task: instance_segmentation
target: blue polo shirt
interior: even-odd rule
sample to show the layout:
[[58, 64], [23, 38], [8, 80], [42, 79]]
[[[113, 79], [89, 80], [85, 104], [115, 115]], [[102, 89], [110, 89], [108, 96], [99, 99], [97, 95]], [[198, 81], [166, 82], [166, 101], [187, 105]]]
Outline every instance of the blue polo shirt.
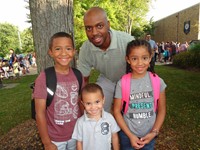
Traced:
[[72, 138], [78, 140], [78, 141], [82, 141], [84, 150], [111, 150], [111, 143], [112, 133], [115, 133], [119, 131], [120, 129], [116, 122], [114, 118], [110, 113], [106, 112], [103, 109], [102, 114], [102, 119], [101, 117], [98, 121], [88, 118], [86, 112], [84, 112], [84, 115], [80, 118], [77, 121], [75, 126], [74, 131], [72, 135]]

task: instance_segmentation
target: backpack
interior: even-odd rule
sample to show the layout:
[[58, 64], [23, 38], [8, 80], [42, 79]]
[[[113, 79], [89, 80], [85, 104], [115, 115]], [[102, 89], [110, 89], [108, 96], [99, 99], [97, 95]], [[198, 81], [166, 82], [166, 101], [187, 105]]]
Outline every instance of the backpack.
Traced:
[[165, 57], [169, 57], [169, 53], [168, 50], [164, 50], [163, 56]]
[[[56, 74], [54, 67], [50, 67], [45, 69], [46, 80], [47, 92], [47, 96], [46, 107], [50, 106], [51, 103], [53, 99], [55, 91], [56, 91], [56, 87], [57, 83]], [[79, 85], [79, 93], [80, 95], [82, 84], [82, 75], [80, 71], [75, 68], [72, 68], [73, 71], [78, 81]], [[34, 98], [32, 98], [31, 103], [31, 115], [32, 119], [36, 120], [35, 115], [36, 115], [35, 108], [35, 102]], [[32, 83], [30, 87], [31, 87], [32, 90], [33, 88], [32, 94], [34, 91], [34, 84], [36, 83]]]
[[[127, 112], [130, 98], [129, 95], [130, 97], [131, 82], [131, 78], [132, 74], [130, 73], [123, 75], [121, 79], [122, 98], [122, 114], [126, 114]], [[154, 110], [156, 113], [157, 109], [157, 103], [159, 99], [160, 89], [160, 79], [158, 75], [156, 74], [152, 74], [154, 73], [149, 72], [149, 74], [151, 81], [153, 90], [154, 100]]]

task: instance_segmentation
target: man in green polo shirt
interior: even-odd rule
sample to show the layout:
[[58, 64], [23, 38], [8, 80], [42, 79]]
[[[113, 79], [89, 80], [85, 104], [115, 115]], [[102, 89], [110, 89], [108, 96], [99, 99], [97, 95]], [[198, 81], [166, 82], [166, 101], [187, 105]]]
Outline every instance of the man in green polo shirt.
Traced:
[[82, 73], [84, 77], [86, 83], [88, 83], [91, 70], [93, 68], [99, 71], [100, 75], [97, 80], [97, 84], [101, 86], [105, 95], [105, 100], [104, 109], [110, 113], [113, 100], [114, 92], [116, 83], [126, 71], [126, 65], [125, 56], [127, 43], [135, 38], [124, 32], [117, 31], [110, 28], [110, 22], [108, 21], [106, 12], [102, 8], [98, 7], [92, 7], [85, 13], [84, 18], [84, 23], [85, 29], [88, 39], [88, 40], [84, 42], [80, 50], [79, 57], [78, 68]]

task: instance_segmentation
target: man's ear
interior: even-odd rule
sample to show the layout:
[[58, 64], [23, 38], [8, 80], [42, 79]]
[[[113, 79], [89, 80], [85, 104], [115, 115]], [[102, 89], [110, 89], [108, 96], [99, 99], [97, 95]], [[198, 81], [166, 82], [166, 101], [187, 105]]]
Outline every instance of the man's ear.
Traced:
[[109, 20], [107, 21], [108, 25], [108, 26], [110, 30], [110, 21]]

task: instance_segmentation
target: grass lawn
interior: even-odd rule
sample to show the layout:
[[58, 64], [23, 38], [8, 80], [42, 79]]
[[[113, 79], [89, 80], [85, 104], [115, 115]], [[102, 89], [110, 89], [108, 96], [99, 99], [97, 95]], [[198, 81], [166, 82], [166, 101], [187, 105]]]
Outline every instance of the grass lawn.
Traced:
[[11, 79], [9, 79], [3, 80], [3, 84], [18, 83], [14, 88], [6, 89], [0, 89], [0, 135], [2, 135], [6, 133], [12, 128], [28, 119], [30, 119], [31, 115], [30, 113], [31, 101], [31, 95], [32, 91], [30, 88], [30, 83], [31, 83], [35, 80], [36, 76], [37, 75], [28, 75], [30, 76], [25, 76], [15, 80]]
[[[161, 145], [165, 145], [173, 149], [200, 149], [200, 85], [200, 72], [195, 72], [183, 70], [167, 66], [156, 66], [156, 71], [159, 76], [164, 79], [167, 85], [166, 93], [167, 97], [167, 113], [163, 128], [162, 128], [158, 142]], [[18, 80], [4, 80], [3, 83], [19, 83], [17, 86], [11, 89], [0, 89], [0, 135], [6, 134], [8, 131], [17, 125], [31, 118], [31, 114], [30, 110], [31, 94], [31, 90], [29, 87], [30, 83], [34, 81], [36, 77], [36, 75], [25, 76]], [[93, 71], [93, 77], [89, 82], [95, 82], [96, 77], [98, 73]], [[157, 148], [162, 150], [163, 148]]]
[[167, 113], [166, 118], [162, 132], [169, 131], [174, 135], [170, 137], [164, 137], [176, 142], [178, 149], [200, 149], [200, 93], [200, 72], [195, 72], [182, 70], [166, 66], [157, 66], [156, 70], [160, 77], [163, 78], [167, 85], [166, 93], [167, 99]]

